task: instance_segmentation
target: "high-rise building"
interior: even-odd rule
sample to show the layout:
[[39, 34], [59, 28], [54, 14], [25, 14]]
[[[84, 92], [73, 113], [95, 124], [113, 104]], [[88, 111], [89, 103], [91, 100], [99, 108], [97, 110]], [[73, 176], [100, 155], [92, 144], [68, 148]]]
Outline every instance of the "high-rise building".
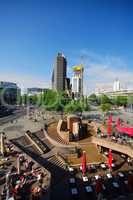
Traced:
[[75, 66], [74, 68], [73, 66], [73, 71], [74, 73], [72, 79], [72, 93], [74, 97], [74, 98], [78, 99], [82, 97], [83, 95], [83, 66]]
[[65, 89], [66, 81], [67, 65], [67, 61], [63, 54], [62, 53], [58, 53], [57, 58], [56, 56], [56, 61], [55, 63], [53, 72], [52, 77], [52, 89], [56, 91], [64, 91]]
[[0, 82], [0, 105], [6, 104], [10, 105], [15, 104], [17, 104], [18, 99], [19, 100], [21, 92], [20, 88], [18, 87], [16, 83], [1, 81]]
[[120, 91], [121, 87], [120, 86], [120, 82], [117, 78], [114, 82], [113, 89], [114, 92], [119, 91]]

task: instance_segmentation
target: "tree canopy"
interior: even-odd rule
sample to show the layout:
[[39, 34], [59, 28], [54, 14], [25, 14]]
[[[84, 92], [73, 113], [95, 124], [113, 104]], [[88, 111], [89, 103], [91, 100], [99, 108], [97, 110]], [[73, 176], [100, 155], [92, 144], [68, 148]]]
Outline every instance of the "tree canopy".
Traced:
[[47, 110], [61, 111], [65, 111], [66, 113], [70, 113], [81, 112], [89, 110], [88, 99], [86, 98], [84, 98], [80, 100], [74, 100], [69, 97], [68, 97], [67, 93], [63, 92], [57, 92], [50, 90], [46, 92], [39, 95], [35, 95], [31, 96], [23, 95], [22, 100], [23, 104], [27, 104], [27, 102], [31, 103], [32, 104], [38, 104], [36, 105], [41, 106]]
[[125, 96], [118, 96], [113, 99], [114, 100], [114, 104], [118, 106], [125, 106], [127, 103], [127, 97]]
[[98, 101], [100, 104], [104, 104], [111, 103], [111, 101], [110, 97], [106, 96], [108, 95], [102, 94], [99, 96], [98, 97]]
[[102, 112], [107, 112], [111, 110], [112, 109], [112, 105], [109, 103], [104, 103], [106, 104], [101, 104], [100, 107], [99, 107]]
[[96, 95], [97, 94], [91, 94], [88, 98], [89, 102], [94, 103], [98, 103], [98, 99]]

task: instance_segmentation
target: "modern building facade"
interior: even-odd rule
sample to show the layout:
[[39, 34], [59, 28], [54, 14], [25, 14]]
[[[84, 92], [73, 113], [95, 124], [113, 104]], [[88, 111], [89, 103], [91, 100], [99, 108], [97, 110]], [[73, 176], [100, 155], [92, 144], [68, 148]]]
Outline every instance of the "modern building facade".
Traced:
[[120, 82], [117, 78], [114, 82], [113, 87], [113, 91], [116, 92], [120, 91], [121, 89]]
[[8, 82], [0, 81], [0, 105], [5, 105], [3, 106], [8, 105], [17, 104], [18, 100], [20, 99], [21, 91], [19, 87], [18, 87], [16, 83]]
[[67, 69], [67, 61], [65, 57], [62, 53], [58, 53], [58, 55], [57, 55], [55, 63], [53, 72], [52, 77], [52, 89], [56, 91], [64, 91], [66, 86]]
[[74, 98], [79, 99], [81, 95], [81, 78], [77, 76], [73, 76], [72, 79], [72, 93], [74, 94]]
[[44, 92], [46, 92], [50, 89], [45, 88], [41, 88], [36, 87], [32, 88], [27, 88], [27, 95], [30, 96], [38, 95]]
[[80, 99], [83, 95], [83, 66], [75, 66], [77, 67], [73, 67], [73, 71], [72, 84], [72, 93], [75, 99]]
[[133, 96], [133, 88], [123, 88], [121, 85], [120, 81], [117, 79], [116, 79], [113, 84], [112, 87], [108, 88], [107, 89], [106, 84], [104, 84], [104, 88], [100, 87], [102, 88], [98, 88], [98, 90], [94, 93], [97, 95], [99, 95], [104, 94], [112, 97], [119, 96], [125, 96], [130, 97], [128, 96]]

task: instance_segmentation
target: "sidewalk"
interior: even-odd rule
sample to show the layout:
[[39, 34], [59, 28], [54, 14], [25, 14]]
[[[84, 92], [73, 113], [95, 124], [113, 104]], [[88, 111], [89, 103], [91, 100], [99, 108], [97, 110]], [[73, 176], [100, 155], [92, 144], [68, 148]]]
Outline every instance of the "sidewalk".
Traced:
[[5, 124], [4, 124], [0, 127], [1, 131], [5, 132], [9, 140], [10, 139], [11, 139], [22, 136], [27, 130], [30, 130], [31, 132], [35, 132], [41, 129], [42, 128], [43, 128], [41, 123], [39, 122], [34, 122], [28, 119], [27, 116], [22, 116], [24, 117], [20, 117], [20, 118], [16, 120], [15, 119], [13, 123], [9, 122]]

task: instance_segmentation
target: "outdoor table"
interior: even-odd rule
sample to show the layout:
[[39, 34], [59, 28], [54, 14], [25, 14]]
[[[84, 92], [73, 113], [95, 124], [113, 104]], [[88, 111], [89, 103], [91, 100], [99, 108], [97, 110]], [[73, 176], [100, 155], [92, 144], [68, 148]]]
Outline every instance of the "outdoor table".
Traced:
[[112, 164], [112, 168], [114, 168], [116, 166], [113, 162]]
[[126, 158], [126, 155], [122, 154], [121, 155], [122, 158]]
[[1, 159], [4, 161], [7, 161], [11, 159], [8, 157], [6, 158]]
[[95, 175], [95, 179], [98, 180], [100, 178], [102, 178], [98, 175]]
[[83, 182], [88, 182], [88, 177], [87, 176], [83, 176], [83, 178], [82, 176]]
[[77, 188], [72, 188], [71, 191], [72, 195], [77, 195], [78, 193], [78, 192]]
[[133, 174], [133, 172], [131, 171], [129, 171], [128, 174], [131, 175]]
[[114, 137], [111, 138], [113, 139], [111, 140], [116, 141], [116, 138]]
[[73, 172], [75, 170], [71, 167], [68, 168], [69, 172]]
[[113, 184], [113, 187], [118, 188], [119, 188], [119, 184], [116, 182], [111, 183]]
[[107, 156], [108, 154], [107, 150], [106, 152], [105, 150], [104, 155]]
[[107, 173], [109, 174], [106, 174], [109, 179], [113, 178], [112, 177], [112, 174], [111, 173]]
[[121, 177], [124, 177], [124, 174], [121, 172], [120, 172], [117, 174]]
[[94, 172], [98, 169], [94, 166], [96, 165], [92, 165], [91, 164], [90, 169], [91, 172]]
[[104, 163], [100, 165], [102, 169], [106, 169], [106, 165]]
[[75, 178], [71, 178], [70, 177], [69, 182], [73, 184], [74, 183], [76, 182]]
[[17, 181], [16, 182], [17, 185], [22, 182], [19, 180]]
[[93, 192], [93, 191], [91, 186], [85, 186], [85, 189], [87, 193], [89, 193]]
[[91, 169], [96, 169], [95, 165], [91, 165]]
[[131, 162], [131, 158], [128, 157], [127, 162]]

